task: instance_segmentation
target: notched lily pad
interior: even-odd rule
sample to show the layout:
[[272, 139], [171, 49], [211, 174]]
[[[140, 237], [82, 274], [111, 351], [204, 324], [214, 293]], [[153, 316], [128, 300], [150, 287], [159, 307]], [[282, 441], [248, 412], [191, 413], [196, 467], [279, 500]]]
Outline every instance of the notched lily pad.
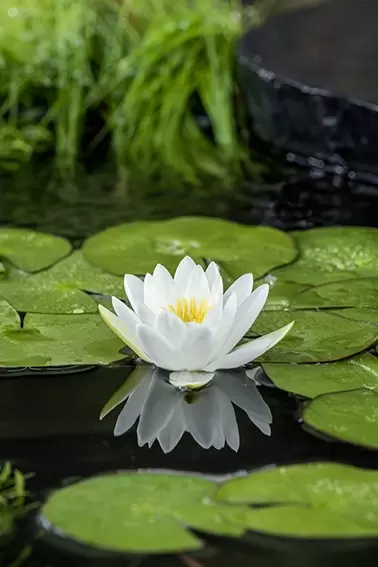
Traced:
[[276, 346], [261, 357], [260, 362], [295, 362], [302, 363], [335, 361], [348, 357], [365, 350], [373, 344], [378, 336], [378, 328], [369, 322], [347, 319], [335, 313], [320, 311], [301, 311], [266, 311], [261, 314], [252, 328], [253, 333], [266, 334], [295, 320], [295, 324], [288, 335]]
[[161, 263], [173, 271], [184, 256], [189, 255], [199, 262], [204, 259], [218, 261], [233, 279], [250, 270], [257, 278], [275, 267], [291, 261], [297, 256], [297, 250], [290, 236], [274, 228], [245, 226], [219, 219], [200, 217], [184, 217], [166, 221], [144, 222], [134, 222], [110, 228], [90, 238], [84, 243], [83, 252], [86, 259], [95, 266], [113, 274], [120, 275], [132, 273], [141, 275], [152, 271], [157, 263]]
[[30, 230], [15, 228], [0, 228], [0, 255], [8, 259], [15, 265], [21, 269], [28, 272], [35, 272], [44, 269], [70, 253], [71, 249], [71, 245], [66, 239], [52, 235], [37, 232]]
[[[311, 401], [305, 408], [303, 412], [303, 419], [305, 424], [318, 431], [340, 440], [378, 450], [378, 393], [370, 390], [361, 389], [352, 391], [322, 395]], [[378, 524], [378, 513], [377, 515], [377, 526]]]
[[0, 336], [0, 366], [57, 366], [75, 364], [107, 364], [125, 357], [119, 352], [124, 345], [108, 328], [97, 314], [89, 315], [52, 315], [30, 314], [25, 317], [23, 329], [17, 328], [6, 329]]
[[202, 541], [190, 532], [190, 528], [221, 535], [238, 536], [243, 534], [243, 520], [249, 509], [242, 507], [232, 507], [210, 501], [217, 488], [215, 483], [198, 477], [194, 478], [176, 474], [130, 474], [111, 475], [89, 479], [64, 488], [52, 494], [41, 510], [41, 523], [48, 532], [57, 533], [62, 537], [68, 537], [79, 543], [104, 551], [130, 553], [171, 553], [186, 550], [193, 550], [202, 547]]
[[292, 298], [291, 305], [292, 308], [336, 308], [369, 307], [376, 308], [378, 305], [378, 278], [361, 278], [357, 279], [352, 279], [320, 285], [305, 291], [299, 292], [296, 296]]
[[272, 282], [270, 278], [266, 278], [255, 283], [257, 285], [263, 283], [269, 283], [270, 287], [268, 298], [264, 307], [264, 310], [277, 310], [290, 308], [295, 301], [298, 295], [299, 294], [308, 288], [308, 286], [294, 283], [286, 282], [279, 280]]
[[251, 530], [282, 536], [314, 538], [365, 538], [378, 536], [378, 472], [338, 464], [324, 463], [310, 463], [259, 471], [248, 476], [232, 480], [224, 484], [215, 496], [216, 501], [238, 504], [252, 504], [260, 507], [251, 509], [247, 524]]
[[69, 256], [56, 264], [49, 269], [34, 275], [29, 275], [15, 271], [11, 272], [8, 278], [0, 282], [0, 294], [15, 308], [19, 311], [32, 313], [71, 314], [94, 313], [97, 311], [97, 303], [84, 291], [114, 295], [123, 298], [125, 294], [122, 278], [105, 273], [87, 262], [80, 251], [75, 251]]
[[374, 228], [362, 227], [333, 227], [329, 228], [319, 228], [303, 231], [292, 232], [300, 252], [300, 256], [295, 263], [275, 271], [276, 276], [286, 281], [312, 285], [324, 283], [361, 276], [366, 277], [378, 277], [378, 230]]
[[311, 364], [285, 364], [269, 363], [263, 364], [263, 369], [278, 388], [309, 398], [314, 398], [322, 394], [340, 391], [354, 390], [360, 388], [366, 388], [378, 391], [378, 358], [369, 353], [365, 353], [342, 361], [329, 363]]

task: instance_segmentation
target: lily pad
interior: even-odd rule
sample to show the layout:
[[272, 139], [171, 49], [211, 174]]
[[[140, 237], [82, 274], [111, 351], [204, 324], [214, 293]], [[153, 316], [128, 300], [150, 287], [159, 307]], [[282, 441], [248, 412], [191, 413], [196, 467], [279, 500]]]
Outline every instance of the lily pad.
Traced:
[[323, 463], [311, 463], [284, 467], [278, 467], [253, 473], [248, 476], [234, 479], [224, 484], [215, 496], [216, 500], [222, 502], [258, 505], [258, 508], [252, 508], [248, 520], [249, 529], [273, 535], [296, 537], [323, 538], [378, 537], [378, 472], [339, 464]]
[[295, 320], [295, 324], [293, 328], [280, 343], [261, 357], [260, 362], [296, 362], [300, 363], [319, 362], [326, 362], [338, 360], [348, 357], [365, 350], [373, 344], [378, 336], [378, 327], [368, 322], [347, 319], [340, 315], [333, 312], [297, 310], [299, 311], [266, 311], [261, 314], [253, 326], [252, 331], [258, 334], [266, 334]]
[[340, 440], [371, 448], [378, 449], [378, 393], [364, 389], [323, 395], [310, 402], [304, 409], [303, 418], [305, 424], [318, 431]]
[[369, 353], [365, 353], [339, 362], [315, 364], [279, 364], [271, 363], [263, 364], [264, 371], [277, 387], [286, 391], [310, 398], [314, 398], [322, 394], [340, 391], [354, 390], [360, 388], [366, 388], [378, 391], [378, 358]]
[[378, 327], [378, 309], [369, 309], [347, 308], [349, 309], [332, 310], [331, 313], [337, 314], [345, 318], [358, 321], [367, 322]]
[[97, 304], [85, 291], [114, 295], [123, 298], [125, 294], [122, 278], [106, 273], [99, 269], [94, 267], [86, 261], [80, 251], [75, 251], [71, 255], [59, 262], [49, 269], [34, 275], [29, 275], [13, 271], [8, 278], [0, 282], [0, 293], [17, 311], [33, 313], [55, 313], [60, 314], [95, 313], [97, 309]]
[[374, 308], [378, 306], [378, 278], [360, 278], [356, 279], [351, 279], [320, 285], [298, 293], [292, 300], [290, 304], [292, 308], [323, 308], [370, 307]]
[[[268, 298], [263, 310], [274, 310], [287, 309], [293, 305], [299, 294], [308, 288], [308, 286], [278, 280], [275, 282], [270, 284], [270, 288]], [[263, 283], [269, 283], [270, 279], [265, 279], [255, 283], [257, 284]]]
[[0, 231], [0, 256], [6, 257], [15, 265], [25, 271], [30, 272], [35, 272], [46, 268], [70, 253], [71, 249], [71, 245], [66, 239], [52, 235], [37, 232], [30, 230], [15, 228], [2, 228]]
[[368, 277], [378, 277], [378, 230], [374, 228], [362, 227], [332, 227], [330, 228], [318, 228], [305, 231], [297, 231], [292, 233], [300, 251], [300, 257], [295, 263], [275, 271], [276, 276], [286, 281], [307, 284], [318, 284], [361, 276]]
[[125, 357], [119, 351], [124, 345], [108, 328], [97, 314], [89, 315], [50, 315], [30, 314], [25, 317], [24, 328], [13, 328], [5, 329], [0, 335], [0, 366], [53, 366], [77, 364], [107, 364]]
[[157, 263], [161, 263], [173, 271], [184, 256], [189, 255], [198, 261], [211, 260], [219, 262], [228, 274], [233, 278], [251, 270], [257, 278], [275, 267], [291, 261], [297, 256], [297, 250], [290, 236], [274, 228], [245, 226], [223, 220], [203, 217], [184, 217], [166, 221], [144, 222], [134, 222], [110, 228], [91, 237], [84, 243], [83, 252], [86, 259], [95, 266], [113, 274], [120, 275], [131, 273], [142, 275], [153, 270]]
[[202, 541], [190, 532], [190, 527], [220, 535], [241, 536], [244, 530], [242, 523], [244, 515], [248, 514], [248, 508], [236, 507], [213, 503], [210, 499], [218, 487], [215, 483], [198, 477], [194, 478], [176, 474], [116, 474], [89, 479], [64, 488], [52, 494], [41, 510], [41, 523], [45, 529], [95, 548], [108, 552], [165, 553], [202, 548]]

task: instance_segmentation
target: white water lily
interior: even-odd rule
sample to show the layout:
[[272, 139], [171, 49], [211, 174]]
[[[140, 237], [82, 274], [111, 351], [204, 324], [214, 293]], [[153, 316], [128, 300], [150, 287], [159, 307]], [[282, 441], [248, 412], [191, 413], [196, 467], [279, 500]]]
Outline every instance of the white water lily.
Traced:
[[[102, 317], [109, 327], [143, 360], [174, 373], [185, 371], [198, 372], [195, 386], [200, 386], [201, 376], [205, 384], [216, 370], [241, 367], [257, 358], [273, 347], [289, 332], [293, 323], [266, 335], [237, 346], [259, 315], [266, 301], [270, 286], [265, 283], [253, 291], [253, 274], [242, 275], [224, 294], [223, 281], [218, 267], [213, 261], [205, 271], [190, 258], [186, 257], [179, 264], [173, 278], [164, 266], [158, 264], [153, 273], [145, 276], [144, 281], [133, 275], [125, 275], [125, 289], [131, 308], [113, 296], [114, 313], [102, 306], [98, 307]], [[180, 380], [172, 373], [172, 382], [178, 386], [184, 385], [182, 375]]]

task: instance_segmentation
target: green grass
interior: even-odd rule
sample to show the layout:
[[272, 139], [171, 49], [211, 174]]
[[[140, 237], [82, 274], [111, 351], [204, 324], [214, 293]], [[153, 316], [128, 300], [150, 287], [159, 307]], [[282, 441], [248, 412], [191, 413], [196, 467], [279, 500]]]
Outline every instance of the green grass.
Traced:
[[[0, 169], [14, 169], [40, 152], [53, 151], [60, 171], [66, 177], [74, 175], [78, 163], [104, 139], [110, 143], [101, 145], [114, 161], [121, 180], [127, 180], [131, 171], [155, 180], [200, 185], [209, 180], [217, 180], [221, 186], [230, 186], [248, 166], [253, 175], [260, 167], [253, 163], [247, 152], [238, 110], [241, 106], [235, 78], [234, 59], [235, 42], [242, 32], [242, 14], [236, 0], [86, 0], [19, 0], [15, 6], [14, 0], [2, 0], [0, 7], [0, 66], [2, 77], [0, 88]], [[206, 135], [193, 116], [193, 101], [211, 120], [212, 139]], [[100, 125], [83, 149], [83, 133], [89, 121], [89, 113], [98, 117]], [[259, 14], [257, 9], [250, 14], [250, 23], [259, 23]]]

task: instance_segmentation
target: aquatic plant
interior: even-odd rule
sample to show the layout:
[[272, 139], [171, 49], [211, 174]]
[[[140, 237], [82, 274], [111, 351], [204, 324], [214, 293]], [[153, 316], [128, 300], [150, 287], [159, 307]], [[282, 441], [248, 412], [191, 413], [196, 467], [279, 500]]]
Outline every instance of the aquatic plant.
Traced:
[[116, 315], [100, 304], [99, 311], [106, 324], [143, 360], [170, 371], [170, 381], [174, 386], [194, 388], [202, 386], [212, 379], [216, 370], [240, 367], [261, 356], [283, 339], [293, 326], [293, 322], [266, 335], [237, 346], [254, 323], [263, 308], [268, 296], [269, 285], [263, 284], [253, 291], [253, 278], [251, 273], [240, 276], [223, 294], [223, 282], [218, 266], [212, 261], [206, 270], [187, 256], [179, 264], [173, 278], [165, 267], [158, 263], [152, 274], [146, 274], [144, 281], [133, 275], [125, 275], [125, 290], [132, 309], [113, 296], [113, 305]]
[[[65, 175], [72, 174], [78, 161], [108, 136], [120, 177], [125, 181], [132, 170], [153, 179], [172, 183], [187, 182], [194, 184], [215, 178], [223, 186], [228, 186], [249, 162], [234, 103], [238, 95], [233, 66], [235, 41], [241, 32], [241, 10], [237, 0], [185, 0], [175, 3], [165, 0], [77, 0], [20, 0], [15, 8], [12, 0], [4, 0], [0, 7], [0, 63], [2, 70], [2, 84], [0, 88], [0, 167], [13, 168], [37, 151], [55, 150], [58, 165]], [[2, 157], [3, 128], [10, 128], [15, 142], [8, 149], [9, 156]], [[204, 129], [195, 117], [204, 114], [209, 125]], [[249, 17], [253, 24], [259, 21], [258, 10], [251, 10]], [[257, 165], [250, 170], [256, 173], [259, 169]]]

